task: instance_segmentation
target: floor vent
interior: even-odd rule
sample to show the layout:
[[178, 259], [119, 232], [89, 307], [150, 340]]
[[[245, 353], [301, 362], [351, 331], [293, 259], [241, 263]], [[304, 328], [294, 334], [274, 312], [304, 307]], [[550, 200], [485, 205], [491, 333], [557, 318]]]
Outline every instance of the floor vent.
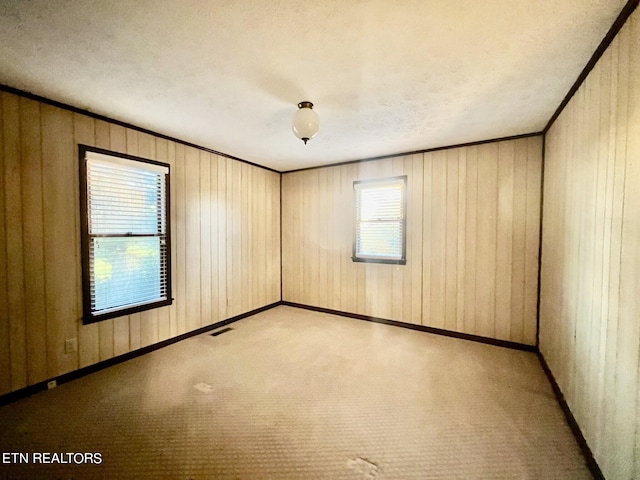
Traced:
[[232, 330], [234, 329], [230, 327], [226, 327], [228, 328], [224, 328], [213, 333], [211, 333], [211, 336], [217, 336]]

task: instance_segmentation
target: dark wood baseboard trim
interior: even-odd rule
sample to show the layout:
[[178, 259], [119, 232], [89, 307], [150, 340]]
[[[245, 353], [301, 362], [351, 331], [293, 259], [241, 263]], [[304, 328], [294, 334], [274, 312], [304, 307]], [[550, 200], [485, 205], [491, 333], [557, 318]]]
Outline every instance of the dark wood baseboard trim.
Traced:
[[537, 352], [540, 363], [551, 385], [556, 398], [566, 418], [567, 422], [575, 437], [583, 454], [588, 467], [595, 480], [606, 480], [578, 424], [569, 407], [561, 390], [542, 353], [539, 351]]
[[47, 389], [48, 382], [55, 380], [58, 385], [62, 384], [132, 359], [154, 351], [178, 342], [225, 326], [245, 318], [270, 309], [280, 305], [280, 301], [273, 303], [227, 319], [180, 335], [109, 359], [46, 380], [0, 396], [0, 406], [5, 405]]
[[286, 301], [281, 301], [282, 305], [331, 314], [362, 320], [400, 327], [423, 332], [456, 338], [508, 348], [532, 352], [537, 352], [536, 346], [485, 337], [442, 329], [381, 318], [329, 309]]

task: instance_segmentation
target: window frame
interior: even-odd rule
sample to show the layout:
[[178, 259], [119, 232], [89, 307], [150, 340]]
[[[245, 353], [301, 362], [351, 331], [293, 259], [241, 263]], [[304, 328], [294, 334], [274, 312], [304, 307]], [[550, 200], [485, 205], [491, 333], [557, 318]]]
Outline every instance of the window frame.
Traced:
[[[78, 144], [80, 188], [81, 264], [82, 268], [83, 324], [89, 324], [170, 305], [173, 303], [172, 290], [171, 226], [170, 205], [170, 165], [166, 163], [86, 145]], [[88, 212], [89, 208], [88, 202], [87, 159], [87, 153], [92, 153], [159, 166], [168, 169], [165, 178], [165, 207], [166, 271], [166, 299], [110, 310], [104, 313], [96, 313], [92, 311], [91, 304], [90, 241]]]
[[[406, 265], [407, 213], [407, 175], [398, 176], [372, 179], [360, 180], [353, 181], [353, 190], [354, 194], [353, 199], [353, 231], [352, 254], [352, 262], [372, 263], [398, 265]], [[371, 256], [357, 256], [358, 226], [360, 221], [357, 214], [358, 200], [358, 190], [355, 185], [366, 184], [378, 184], [399, 182], [402, 181], [402, 218], [401, 223], [402, 233], [402, 253], [401, 258], [397, 259], [382, 258]]]

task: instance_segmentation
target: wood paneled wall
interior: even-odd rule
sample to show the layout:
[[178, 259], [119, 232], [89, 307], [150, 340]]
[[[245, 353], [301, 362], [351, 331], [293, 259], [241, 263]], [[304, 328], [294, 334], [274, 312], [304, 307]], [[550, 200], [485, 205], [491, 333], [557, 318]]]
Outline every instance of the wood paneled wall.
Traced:
[[635, 11], [546, 135], [541, 283], [540, 327], [540, 348], [606, 478], [613, 479], [640, 478], [640, 130], [640, 11]]
[[[0, 93], [0, 285], [0, 395], [193, 330], [272, 303], [280, 300], [280, 174], [187, 146], [11, 94]], [[94, 146], [166, 162], [171, 165], [171, 225], [174, 305], [84, 326], [82, 322], [78, 143]], [[78, 338], [78, 352], [65, 354], [65, 339]]]
[[[541, 136], [520, 139], [284, 174], [282, 206], [283, 238], [283, 300], [297, 303], [412, 323], [532, 345], [536, 343], [537, 289], [542, 147]], [[353, 181], [407, 174], [407, 265], [401, 266], [352, 262], [353, 220]]]

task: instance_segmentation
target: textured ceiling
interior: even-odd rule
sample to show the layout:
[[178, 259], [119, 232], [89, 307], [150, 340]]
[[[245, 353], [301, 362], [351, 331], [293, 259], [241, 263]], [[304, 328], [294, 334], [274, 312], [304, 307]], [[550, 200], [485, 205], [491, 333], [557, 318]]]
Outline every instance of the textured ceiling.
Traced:
[[[281, 171], [540, 131], [552, 115], [625, 4], [625, 0], [325, 0], [313, 2], [305, 0], [0, 0], [0, 83], [168, 135]], [[312, 100], [320, 117], [320, 134], [306, 145], [291, 133], [291, 118], [299, 101]]]

